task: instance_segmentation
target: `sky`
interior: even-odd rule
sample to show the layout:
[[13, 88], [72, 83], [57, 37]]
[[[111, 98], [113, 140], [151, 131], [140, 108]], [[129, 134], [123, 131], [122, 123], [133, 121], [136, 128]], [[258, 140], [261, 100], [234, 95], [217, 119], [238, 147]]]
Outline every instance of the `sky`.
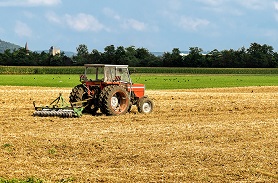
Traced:
[[0, 15], [1, 19], [0, 28], [0, 39], [4, 41], [10, 42], [24, 47], [27, 41], [29, 49], [33, 51], [42, 50], [47, 50], [52, 46], [57, 47], [64, 51], [71, 51], [76, 52], [76, 48], [81, 44], [85, 44], [91, 52], [94, 48], [103, 53], [105, 47], [110, 45], [127, 47], [132, 46], [136, 48], [145, 48], [152, 52], [171, 52], [173, 48], [179, 48], [180, 51], [187, 51], [191, 47], [201, 47], [204, 51], [238, 49], [243, 47], [248, 48], [251, 43], [267, 44], [277, 50], [278, 46], [278, 0], [77, 0], [0, 0]]

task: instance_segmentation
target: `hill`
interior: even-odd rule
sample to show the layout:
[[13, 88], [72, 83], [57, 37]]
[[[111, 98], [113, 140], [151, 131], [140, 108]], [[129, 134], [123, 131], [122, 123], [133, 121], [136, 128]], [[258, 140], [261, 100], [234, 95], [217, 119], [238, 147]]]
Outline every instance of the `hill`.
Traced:
[[4, 41], [0, 39], [0, 53], [4, 53], [4, 51], [8, 49], [12, 50], [21, 48], [21, 47], [15, 44], [8, 42]]

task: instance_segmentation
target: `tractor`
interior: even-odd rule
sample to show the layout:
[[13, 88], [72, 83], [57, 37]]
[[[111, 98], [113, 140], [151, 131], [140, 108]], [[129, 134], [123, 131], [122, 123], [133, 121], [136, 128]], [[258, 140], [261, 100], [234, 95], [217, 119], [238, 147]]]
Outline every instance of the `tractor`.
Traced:
[[69, 99], [70, 105], [66, 102], [61, 93], [50, 105], [42, 106], [36, 106], [35, 101], [33, 103], [35, 109], [34, 116], [40, 116], [44, 117], [49, 116], [72, 117], [80, 117], [84, 112], [96, 115], [99, 109], [101, 113], [108, 115], [121, 115], [130, 112], [132, 105], [136, 105], [139, 112], [142, 113], [147, 114], [152, 112], [154, 106], [152, 100], [145, 95], [145, 85], [132, 83], [129, 70], [128, 69], [128, 65], [119, 65], [97, 64], [85, 64], [85, 73], [80, 76], [80, 81], [81, 83], [73, 88], [70, 94]]
[[99, 109], [101, 113], [108, 115], [121, 115], [130, 112], [132, 105], [137, 105], [138, 112], [147, 114], [152, 112], [154, 104], [153, 104], [152, 100], [145, 95], [145, 85], [133, 83], [130, 77], [130, 73], [128, 69], [128, 65], [119, 65], [97, 64], [85, 64], [85, 73], [80, 76], [80, 82], [82, 83], [74, 87], [71, 92], [69, 98], [69, 102], [72, 104], [79, 103], [81, 102], [85, 112], [95, 115]]

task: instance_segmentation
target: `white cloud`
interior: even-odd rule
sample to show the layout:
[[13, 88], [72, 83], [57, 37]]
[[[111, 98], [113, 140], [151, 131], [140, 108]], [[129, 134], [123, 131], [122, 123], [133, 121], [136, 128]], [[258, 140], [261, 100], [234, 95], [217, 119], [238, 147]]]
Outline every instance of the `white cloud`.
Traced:
[[109, 31], [109, 29], [107, 28], [101, 23], [93, 16], [89, 14], [80, 13], [76, 15], [65, 14], [65, 15], [60, 16], [56, 14], [53, 12], [47, 12], [45, 16], [49, 22], [54, 23], [59, 25], [68, 27], [73, 30], [81, 32], [86, 31], [98, 32], [104, 30]]
[[120, 14], [119, 16], [116, 12], [109, 8], [104, 8], [103, 11], [104, 14], [108, 17], [112, 18], [116, 20], [120, 20], [121, 19]]
[[31, 19], [35, 18], [36, 16], [36, 15], [29, 11], [23, 11], [23, 14], [26, 18]]
[[235, 3], [230, 0], [195, 0], [198, 2], [202, 3], [201, 8], [217, 13], [224, 14], [222, 13], [229, 14], [238, 16], [242, 15], [242, 11], [235, 6]]
[[115, 20], [121, 24], [122, 28], [127, 29], [133, 29], [137, 31], [144, 31], [148, 28], [147, 27], [146, 23], [142, 22], [132, 18], [127, 18], [121, 17], [118, 13], [113, 10], [109, 8], [104, 8], [103, 11], [104, 15]]
[[202, 4], [202, 8], [215, 12], [219, 13], [232, 14], [230, 15], [240, 16], [245, 14], [245, 9], [254, 10], [267, 10], [273, 8], [273, 4], [274, 0], [265, 1], [259, 0], [194, 0]]
[[15, 27], [15, 29], [14, 30], [17, 35], [21, 37], [31, 37], [32, 35], [32, 30], [27, 24], [20, 21], [17, 21]]
[[270, 3], [270, 1], [266, 2], [268, 1], [256, 0], [238, 0], [238, 3], [242, 5], [244, 7], [250, 9], [256, 10], [265, 9]]
[[218, 6], [222, 5], [225, 1], [226, 0], [197, 0], [195, 1], [200, 2], [207, 5], [212, 6]]
[[57, 5], [62, 3], [61, 0], [4, 0], [0, 2], [0, 7], [4, 7], [19, 6], [26, 6], [24, 7], [33, 6], [52, 6]]
[[236, 8], [236, 4], [238, 4], [246, 8], [251, 9], [257, 10], [259, 9], [263, 9], [272, 4], [272, 1], [254, 0], [233, 0], [235, 1], [229, 0], [197, 0], [195, 1], [200, 2], [204, 4], [205, 5], [212, 7], [225, 7], [225, 9], [231, 9]]
[[97, 32], [102, 30], [105, 29], [105, 26], [98, 21], [94, 16], [87, 14], [81, 13], [76, 16], [69, 15], [65, 15], [65, 20], [67, 25], [71, 28], [77, 31], [90, 31]]
[[35, 6], [44, 6], [42, 5], [51, 6], [61, 4], [61, 0], [27, 0], [27, 4]]
[[264, 36], [271, 38], [275, 38], [275, 41], [278, 37], [278, 31], [274, 29], [267, 29], [269, 30], [264, 30], [263, 33]]
[[276, 10], [278, 10], [278, 2], [277, 1], [273, 2], [274, 4], [275, 11]]
[[45, 13], [47, 14], [45, 15], [48, 21], [52, 23], [61, 24], [62, 20], [61, 17], [60, 17], [53, 12], [47, 12], [49, 13]]
[[124, 24], [124, 28], [130, 28], [138, 31], [142, 31], [146, 30], [146, 24], [143, 22], [137, 21], [139, 20], [132, 19], [128, 19], [124, 22], [123, 26]]
[[176, 11], [181, 9], [182, 8], [182, 4], [184, 4], [179, 0], [172, 0], [168, 2], [168, 8], [170, 8], [172, 10]]
[[179, 26], [185, 30], [194, 31], [198, 30], [201, 26], [202, 27], [206, 26], [211, 23], [208, 20], [204, 19], [195, 18], [183, 16], [181, 17], [180, 18], [180, 19], [178, 23]]
[[278, 20], [278, 12], [277, 14], [278, 10], [278, 2], [276, 1], [273, 2], [275, 12], [274, 13], [274, 17], [277, 22]]
[[0, 34], [5, 33], [5, 31], [1, 26], [0, 29], [0, 33], [2, 33]]

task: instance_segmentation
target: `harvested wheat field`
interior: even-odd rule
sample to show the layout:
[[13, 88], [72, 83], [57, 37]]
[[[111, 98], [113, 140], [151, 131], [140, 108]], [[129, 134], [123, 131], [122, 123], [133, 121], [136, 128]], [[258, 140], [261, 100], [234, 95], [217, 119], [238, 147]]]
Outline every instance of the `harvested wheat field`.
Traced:
[[0, 117], [0, 176], [5, 179], [35, 177], [48, 182], [171, 182], [278, 182], [278, 87], [254, 87], [188, 90], [146, 91], [155, 104], [155, 109], [152, 114], [144, 115], [136, 112], [136, 108], [132, 108], [131, 113], [121, 116], [99, 116], [84, 115], [80, 118], [33, 117], [33, 99], [39, 104], [47, 104], [57, 97], [61, 91], [66, 99], [71, 89], [31, 87], [14, 87], [0, 86], [0, 102], [1, 106]]

